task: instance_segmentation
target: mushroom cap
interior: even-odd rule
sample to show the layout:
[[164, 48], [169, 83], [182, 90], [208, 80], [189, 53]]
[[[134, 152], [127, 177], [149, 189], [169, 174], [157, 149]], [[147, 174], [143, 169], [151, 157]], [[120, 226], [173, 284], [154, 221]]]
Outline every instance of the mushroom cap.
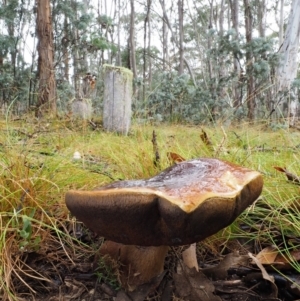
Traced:
[[200, 241], [231, 224], [242, 212], [246, 208], [256, 200], [262, 191], [263, 181], [260, 173], [222, 160], [210, 158], [200, 158], [182, 162], [166, 169], [154, 177], [143, 180], [136, 180], [120, 181], [88, 191], [68, 191], [65, 198], [67, 206], [71, 213], [81, 221], [89, 228], [101, 236], [119, 243], [146, 246], [152, 246], [167, 245], [171, 246], [189, 244]]

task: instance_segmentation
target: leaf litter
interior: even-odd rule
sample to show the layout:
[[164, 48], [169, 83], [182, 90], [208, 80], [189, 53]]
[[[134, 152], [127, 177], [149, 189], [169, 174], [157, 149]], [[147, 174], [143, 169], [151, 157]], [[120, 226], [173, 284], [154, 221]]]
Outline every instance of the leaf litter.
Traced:
[[[128, 301], [158, 300], [165, 301], [171, 300], [178, 301], [204, 301], [208, 300], [215, 301], [235, 300], [239, 301], [270, 300], [296, 300], [300, 295], [298, 284], [300, 284], [300, 277], [291, 270], [285, 271], [286, 276], [276, 269], [272, 268], [272, 263], [275, 263], [274, 248], [267, 248], [255, 256], [251, 254], [242, 255], [237, 251], [228, 253], [224, 255], [216, 255], [211, 253], [200, 244], [196, 244], [197, 257], [192, 265], [199, 264], [199, 272], [195, 267], [189, 268], [185, 263], [183, 255], [191, 246], [171, 248], [166, 259], [165, 270], [159, 277], [129, 293], [110, 284], [108, 279], [114, 276], [100, 278], [95, 269], [95, 260], [98, 246], [102, 244], [102, 238], [96, 237], [80, 223], [76, 226], [78, 238], [78, 228], [82, 227], [81, 232], [85, 234], [80, 237], [85, 245], [78, 244], [66, 245], [64, 250], [58, 241], [51, 239], [48, 245], [37, 252], [22, 253], [16, 258], [19, 276], [14, 278], [14, 286], [20, 300], [55, 301], [66, 300], [70, 301], [81, 300]], [[35, 270], [35, 277], [29, 276], [29, 270]], [[34, 288], [33, 292], [29, 287]], [[217, 258], [218, 263], [214, 263]]]

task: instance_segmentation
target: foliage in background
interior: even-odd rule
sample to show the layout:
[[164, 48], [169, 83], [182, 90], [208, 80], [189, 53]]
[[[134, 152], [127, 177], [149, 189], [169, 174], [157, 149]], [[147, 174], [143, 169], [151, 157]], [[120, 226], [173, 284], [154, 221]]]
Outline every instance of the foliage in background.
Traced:
[[[298, 87], [291, 93], [286, 93], [278, 97], [275, 87], [276, 79], [275, 71], [278, 61], [278, 33], [274, 27], [273, 32], [267, 31], [269, 24], [268, 16], [277, 13], [277, 8], [267, 2], [266, 20], [261, 18], [261, 7], [256, 2], [251, 8], [253, 19], [253, 39], [246, 44], [243, 21], [244, 5], [240, 2], [238, 6], [240, 17], [238, 33], [231, 21], [235, 13], [225, 0], [208, 4], [204, 2], [192, 3], [185, 7], [183, 19], [184, 71], [182, 75], [178, 73], [179, 67], [178, 12], [170, 5], [149, 1], [136, 6], [135, 31], [137, 76], [134, 80], [135, 85], [134, 104], [134, 115], [139, 117], [170, 121], [174, 120], [195, 123], [236, 118], [239, 120], [247, 115], [248, 105], [247, 82], [254, 77], [253, 97], [255, 105], [255, 118], [273, 117], [273, 111], [278, 109], [279, 102], [290, 97], [298, 99]], [[55, 53], [55, 69], [57, 84], [57, 104], [60, 112], [67, 111], [69, 100], [80, 98], [82, 90], [82, 79], [88, 71], [97, 76], [97, 88], [91, 97], [97, 115], [101, 114], [103, 89], [102, 72], [102, 65], [108, 63], [133, 68], [130, 56], [131, 51], [129, 43], [130, 10], [123, 1], [113, 3], [110, 11], [105, 0], [98, 1], [98, 5], [80, 0], [57, 1], [52, 2]], [[13, 102], [14, 113], [18, 114], [33, 109], [36, 103], [37, 89], [37, 64], [35, 24], [35, 8], [32, 1], [9, 0], [0, 7], [1, 25], [3, 29], [0, 34], [0, 104], [3, 111]], [[246, 53], [251, 53], [252, 68], [246, 68]]]

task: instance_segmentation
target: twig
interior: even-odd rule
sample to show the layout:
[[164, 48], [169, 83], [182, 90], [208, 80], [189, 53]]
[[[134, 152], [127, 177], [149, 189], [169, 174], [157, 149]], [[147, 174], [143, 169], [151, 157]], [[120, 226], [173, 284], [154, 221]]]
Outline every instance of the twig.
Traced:
[[201, 132], [200, 137], [202, 141], [207, 147], [210, 151], [213, 151], [213, 145], [208, 136], [206, 132], [202, 129], [202, 134]]
[[153, 130], [152, 141], [153, 146], [154, 158], [153, 162], [155, 167], [159, 167], [160, 165], [160, 156], [158, 148], [157, 140], [157, 136], [155, 130]]
[[227, 139], [227, 135], [222, 125], [221, 127], [223, 134], [223, 138], [220, 144], [215, 152], [215, 157], [218, 157], [221, 150], [224, 144]]

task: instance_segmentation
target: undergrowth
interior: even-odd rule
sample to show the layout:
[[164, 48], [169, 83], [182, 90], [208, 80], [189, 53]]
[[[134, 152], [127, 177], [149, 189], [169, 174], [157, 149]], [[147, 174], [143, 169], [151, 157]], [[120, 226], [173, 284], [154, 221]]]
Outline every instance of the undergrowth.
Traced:
[[[3, 300], [17, 300], [17, 283], [23, 283], [33, 295], [36, 291], [30, 284], [29, 278], [47, 278], [39, 272], [31, 269], [25, 261], [32, 252], [48, 254], [52, 246], [56, 246], [67, 263], [72, 264], [74, 257], [81, 258], [94, 254], [96, 246], [85, 245], [75, 237], [72, 228], [73, 220], [65, 206], [64, 195], [70, 189], [92, 189], [115, 180], [149, 178], [170, 165], [167, 153], [174, 152], [187, 159], [199, 157], [215, 157], [233, 162], [260, 171], [264, 178], [264, 189], [261, 198], [250, 208], [243, 213], [231, 226], [205, 241], [204, 246], [213, 249], [216, 241], [225, 243], [238, 237], [255, 244], [258, 251], [265, 246], [274, 245], [299, 273], [300, 266], [291, 254], [293, 250], [299, 250], [300, 215], [299, 210], [299, 186], [286, 180], [285, 176], [274, 169], [274, 165], [283, 167], [295, 174], [300, 174], [299, 153], [300, 132], [296, 130], [282, 129], [273, 132], [265, 122], [256, 125], [244, 123], [237, 126], [224, 128], [220, 126], [209, 127], [174, 125], [134, 125], [129, 135], [125, 136], [105, 132], [100, 128], [91, 130], [88, 123], [58, 120], [38, 121], [24, 120], [0, 122], [0, 196], [0, 295]], [[154, 129], [156, 133], [160, 157], [160, 163], [155, 165], [152, 140]], [[210, 143], [200, 138], [204, 130]], [[97, 275], [103, 280], [108, 276], [101, 273]], [[74, 158], [74, 152], [79, 152], [80, 159]]]

